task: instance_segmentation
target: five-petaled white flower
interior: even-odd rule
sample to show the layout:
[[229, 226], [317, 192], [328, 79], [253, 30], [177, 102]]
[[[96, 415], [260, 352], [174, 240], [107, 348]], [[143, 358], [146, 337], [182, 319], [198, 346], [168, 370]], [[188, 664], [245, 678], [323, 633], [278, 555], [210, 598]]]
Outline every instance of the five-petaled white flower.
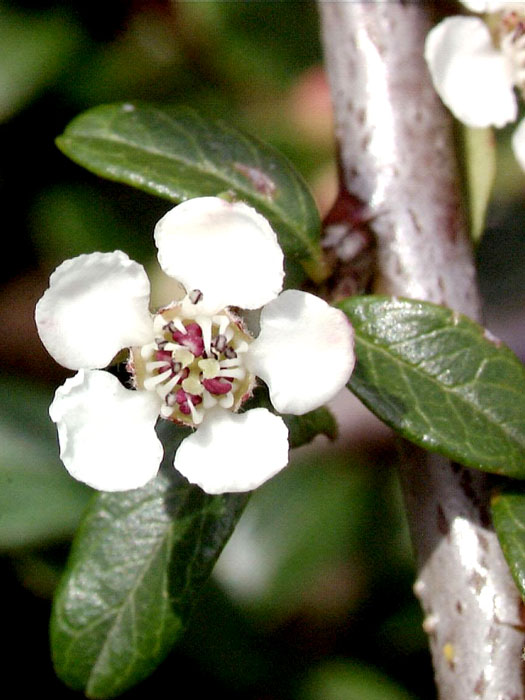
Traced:
[[[243, 202], [231, 203], [212, 196], [189, 200], [169, 211], [156, 225], [155, 237], [161, 269], [182, 284], [187, 295], [151, 315], [149, 309], [150, 286], [144, 268], [120, 251], [82, 255], [61, 264], [50, 278], [50, 286], [38, 303], [35, 316], [40, 337], [50, 354], [63, 366], [80, 371], [58, 388], [49, 412], [57, 426], [62, 460], [71, 475], [99, 490], [116, 491], [141, 487], [156, 475], [164, 451], [154, 429], [158, 417], [198, 429], [185, 438], [176, 453], [174, 465], [179, 472], [209, 493], [246, 491], [257, 487], [284, 467], [288, 460], [288, 432], [283, 419], [263, 407], [236, 413], [253, 390], [256, 375], [268, 384], [272, 404], [278, 412], [300, 415], [324, 404], [346, 384], [354, 366], [353, 331], [345, 315], [314, 295], [295, 290], [283, 291], [283, 255], [274, 232], [265, 218]], [[113, 374], [103, 371], [122, 348], [130, 348], [128, 364], [135, 390], [126, 389]], [[253, 339], [240, 315], [231, 306], [254, 311], [262, 307], [258, 337]]]
[[[479, 17], [469, 16], [448, 17], [430, 31], [425, 42], [425, 56], [435, 88], [442, 100], [457, 118], [468, 126], [480, 128], [490, 126], [501, 127], [517, 120], [518, 106], [514, 88], [525, 94], [525, 2], [506, 2], [499, 0], [462, 0], [462, 4], [472, 12], [487, 13], [487, 21]], [[516, 157], [521, 167], [525, 170], [525, 119], [513, 133], [512, 146]]]

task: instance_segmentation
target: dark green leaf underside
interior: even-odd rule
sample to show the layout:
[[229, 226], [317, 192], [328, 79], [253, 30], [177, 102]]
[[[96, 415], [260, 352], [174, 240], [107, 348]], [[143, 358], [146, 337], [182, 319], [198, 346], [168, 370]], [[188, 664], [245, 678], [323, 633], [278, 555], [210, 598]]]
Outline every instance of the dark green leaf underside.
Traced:
[[439, 452], [468, 466], [519, 478], [525, 478], [525, 374], [523, 366], [511, 351], [471, 320], [439, 306], [422, 302], [371, 296], [351, 298], [340, 305], [355, 327], [357, 364], [348, 386], [372, 411], [406, 438], [427, 449]]
[[76, 539], [68, 567], [55, 601], [51, 626], [51, 638], [54, 662], [57, 673], [67, 684], [93, 698], [107, 698], [117, 696], [150, 674], [167, 654], [181, 632], [192, 604], [202, 584], [208, 577], [246, 502], [247, 495], [208, 496], [172, 472], [169, 476], [161, 475], [145, 487], [132, 492], [98, 494], [94, 499]]
[[177, 203], [197, 196], [216, 195], [228, 191], [255, 207], [271, 222], [287, 255], [315, 262], [320, 258], [320, 224], [316, 205], [304, 181], [285, 157], [269, 146], [223, 122], [207, 120], [190, 108], [161, 108], [137, 104], [117, 104], [95, 107], [75, 118], [57, 140], [58, 147], [74, 161], [100, 176], [124, 183]]
[[522, 596], [525, 601], [525, 490], [518, 485], [495, 496], [492, 500], [491, 506], [494, 527], [498, 536], [503, 552], [515, 581]]

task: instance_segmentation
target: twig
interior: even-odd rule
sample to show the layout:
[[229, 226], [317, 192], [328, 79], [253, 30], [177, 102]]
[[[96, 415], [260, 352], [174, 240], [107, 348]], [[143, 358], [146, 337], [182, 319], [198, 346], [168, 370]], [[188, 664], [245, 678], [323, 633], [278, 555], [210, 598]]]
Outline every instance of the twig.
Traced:
[[[480, 318], [472, 256], [463, 217], [450, 120], [433, 91], [423, 58], [423, 43], [430, 24], [424, 4], [391, 0], [387, 2], [327, 2], [319, 1], [327, 68], [333, 96], [343, 189], [365, 206], [377, 248], [375, 291], [438, 302], [475, 318]], [[521, 603], [489, 521], [487, 507], [491, 477], [456, 466], [407, 444], [401, 476], [419, 571], [415, 589], [426, 615], [424, 627], [429, 637], [439, 695], [442, 700], [521, 700], [525, 697], [520, 656], [524, 634], [520, 617]]]

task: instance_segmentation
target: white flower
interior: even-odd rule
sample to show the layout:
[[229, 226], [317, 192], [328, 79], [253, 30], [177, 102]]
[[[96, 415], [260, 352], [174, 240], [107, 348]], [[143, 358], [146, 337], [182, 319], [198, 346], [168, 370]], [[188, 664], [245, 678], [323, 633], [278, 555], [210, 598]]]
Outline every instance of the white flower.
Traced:
[[[284, 420], [263, 407], [236, 413], [251, 393], [258, 375], [268, 384], [271, 400], [277, 411], [299, 415], [321, 406], [347, 383], [354, 365], [353, 331], [345, 315], [313, 295], [294, 290], [283, 291], [283, 255], [276, 236], [266, 219], [244, 203], [230, 203], [214, 196], [189, 200], [170, 210], [157, 224], [154, 235], [162, 270], [184, 285], [187, 295], [151, 315], [148, 308], [150, 287], [144, 268], [120, 251], [82, 255], [61, 264], [50, 278], [50, 286], [37, 305], [35, 317], [41, 340], [52, 356], [64, 366], [79, 371], [58, 389], [49, 412], [58, 429], [61, 458], [70, 474], [99, 490], [118, 491], [141, 487], [156, 475], [164, 451], [154, 429], [158, 417], [197, 428], [178, 448], [173, 466], [186, 477], [209, 493], [248, 491], [265, 482], [288, 463], [288, 433]], [[136, 390], [126, 389], [113, 374], [102, 371], [123, 348], [130, 348], [128, 365]], [[252, 310], [261, 308], [259, 336], [254, 341], [240, 315], [230, 307]]]
[[[490, 0], [463, 0], [463, 5], [472, 11], [489, 13], [486, 23], [481, 17], [448, 17], [429, 32], [425, 44], [425, 56], [436, 91], [455, 117], [468, 126], [478, 128], [493, 126], [500, 128], [517, 119], [518, 105], [514, 88], [523, 93], [525, 89], [525, 3]], [[525, 170], [525, 131], [520, 125], [514, 134], [512, 142], [515, 155], [521, 167]]]

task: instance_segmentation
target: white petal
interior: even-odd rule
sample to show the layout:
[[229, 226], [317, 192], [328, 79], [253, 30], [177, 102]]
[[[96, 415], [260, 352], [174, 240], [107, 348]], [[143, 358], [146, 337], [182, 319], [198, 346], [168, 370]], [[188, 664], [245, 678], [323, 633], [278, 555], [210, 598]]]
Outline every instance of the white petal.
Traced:
[[96, 253], [80, 256], [63, 262], [50, 277], [50, 286], [36, 306], [35, 319], [40, 337], [45, 347], [57, 362], [70, 369], [106, 367], [121, 349], [131, 346], [145, 344], [153, 339], [153, 325], [148, 309], [150, 286], [148, 278], [143, 267], [130, 259], [121, 250], [110, 253]]
[[211, 314], [228, 306], [237, 306], [248, 309], [258, 308], [277, 296], [282, 288], [284, 273], [282, 252], [275, 233], [266, 219], [252, 208], [241, 202], [231, 203], [215, 197], [204, 197], [189, 200], [170, 210], [158, 223], [155, 230], [155, 241], [157, 245], [159, 262], [165, 272], [183, 284], [188, 292], [198, 288], [204, 295], [198, 307]]
[[248, 348], [245, 363], [248, 369], [268, 383], [272, 403], [279, 412], [300, 415], [323, 405], [345, 386], [352, 372], [355, 362], [352, 326], [343, 312], [330, 306], [324, 301], [316, 296], [295, 290], [287, 290], [266, 306], [261, 312], [261, 331], [257, 339]]
[[509, 5], [509, 0], [460, 0], [462, 5], [473, 12], [484, 13], [493, 13], [503, 9], [505, 5]]
[[425, 41], [425, 56], [435, 88], [442, 100], [457, 118], [465, 124], [472, 127], [502, 126], [515, 120], [517, 115], [517, 104], [513, 89], [510, 69], [503, 54], [494, 48], [488, 27], [481, 19], [474, 17], [451, 17], [444, 20], [430, 31]]
[[234, 414], [224, 409], [217, 408], [210, 411], [196, 431], [184, 440], [176, 453], [174, 467], [192, 483], [198, 484], [206, 493], [215, 494], [229, 492], [242, 492], [254, 489], [269, 479], [286, 466], [288, 459], [288, 430], [282, 419], [263, 408], [252, 409], [242, 414]]
[[61, 458], [66, 468], [73, 477], [97, 489], [107, 491], [122, 491], [141, 487], [157, 474], [164, 451], [154, 429], [160, 406], [160, 401], [154, 392], [134, 391], [124, 388], [116, 378], [107, 372], [98, 370], [88, 371], [81, 370], [73, 377], [67, 380], [57, 391], [49, 412], [52, 420], [57, 424]]
[[514, 132], [511, 140], [512, 144], [512, 148], [515, 156], [521, 168], [525, 171], [525, 118], [520, 123], [517, 128]]

